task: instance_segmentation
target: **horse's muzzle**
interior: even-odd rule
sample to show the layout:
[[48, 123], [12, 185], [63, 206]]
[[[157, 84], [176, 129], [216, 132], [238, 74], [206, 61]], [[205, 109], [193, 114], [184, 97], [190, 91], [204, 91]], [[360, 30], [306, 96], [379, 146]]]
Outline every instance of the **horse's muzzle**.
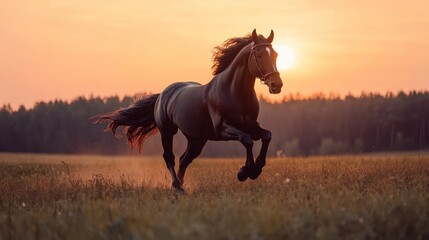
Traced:
[[279, 77], [278, 79], [276, 79], [272, 81], [271, 81], [267, 84], [269, 88], [269, 92], [272, 94], [277, 94], [281, 92], [281, 89], [283, 85], [282, 81]]

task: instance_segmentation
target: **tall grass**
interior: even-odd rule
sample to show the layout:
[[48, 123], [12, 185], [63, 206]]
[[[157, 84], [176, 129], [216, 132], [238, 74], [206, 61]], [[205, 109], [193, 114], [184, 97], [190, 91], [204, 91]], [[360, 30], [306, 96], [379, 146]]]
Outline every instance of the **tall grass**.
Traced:
[[236, 172], [245, 159], [196, 159], [188, 170], [185, 184], [186, 194], [180, 194], [170, 189], [170, 178], [161, 158], [106, 157], [89, 156], [1, 154], [0, 159], [0, 239], [203, 239], [429, 239], [429, 155], [351, 156], [271, 159], [258, 180], [241, 183], [236, 180]]

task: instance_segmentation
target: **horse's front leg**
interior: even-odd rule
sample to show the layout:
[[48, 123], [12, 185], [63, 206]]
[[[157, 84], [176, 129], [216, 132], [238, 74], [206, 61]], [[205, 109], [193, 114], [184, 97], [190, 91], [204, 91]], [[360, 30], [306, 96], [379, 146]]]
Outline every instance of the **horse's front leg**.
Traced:
[[241, 167], [237, 174], [237, 177], [239, 181], [244, 181], [251, 175], [255, 168], [255, 164], [253, 156], [253, 141], [251, 135], [246, 133], [231, 125], [227, 124], [226, 125], [224, 122], [222, 131], [220, 135], [221, 135], [223, 139], [228, 140], [235, 140], [239, 141], [243, 144], [246, 149], [246, 161], [245, 166]]
[[260, 138], [262, 142], [262, 146], [261, 147], [260, 152], [256, 160], [255, 168], [254, 169], [249, 176], [252, 180], [253, 180], [259, 177], [259, 176], [262, 172], [262, 168], [265, 166], [266, 162], [266, 157], [269, 144], [271, 140], [271, 132], [258, 126], [254, 133], [253, 135], [252, 133], [252, 137], [258, 139]]

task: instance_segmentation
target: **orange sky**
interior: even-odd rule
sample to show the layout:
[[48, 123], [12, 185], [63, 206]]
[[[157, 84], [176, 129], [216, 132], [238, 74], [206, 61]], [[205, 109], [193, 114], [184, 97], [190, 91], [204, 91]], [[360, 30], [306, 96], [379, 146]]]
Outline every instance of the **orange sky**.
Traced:
[[[45, 0], [1, 0], [0, 5], [0, 105], [10, 102], [15, 109], [20, 103], [31, 107], [35, 101], [59, 99], [69, 100], [81, 95], [88, 96], [92, 94], [99, 96], [132, 94], [143, 91], [159, 92], [170, 83], [178, 81], [195, 81], [206, 84], [211, 78], [211, 49], [229, 37], [242, 36], [256, 28], [260, 34], [268, 34], [271, 28], [275, 31], [274, 43], [288, 45], [295, 53], [296, 62], [294, 67], [281, 73], [284, 83], [283, 94], [299, 92], [305, 95], [316, 92], [359, 93], [364, 90], [382, 92], [404, 90], [429, 90], [429, 5], [427, 1], [269, 1], [220, 0], [212, 1], [215, 5], [200, 1], [90, 0], [49, 1]], [[257, 82], [256, 87], [258, 92], [268, 94], [268, 90]]]

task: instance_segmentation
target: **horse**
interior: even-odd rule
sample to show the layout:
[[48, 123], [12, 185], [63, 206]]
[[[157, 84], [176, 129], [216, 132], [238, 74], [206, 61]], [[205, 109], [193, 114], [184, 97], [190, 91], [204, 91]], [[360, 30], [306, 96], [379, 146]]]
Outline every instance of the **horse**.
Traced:
[[[95, 116], [95, 123], [109, 122], [107, 129], [115, 134], [118, 127], [124, 126], [126, 135], [131, 147], [138, 145], [140, 149], [144, 139], [160, 131], [163, 150], [163, 157], [172, 179], [172, 187], [180, 191], [184, 191], [183, 186], [186, 169], [193, 160], [198, 157], [207, 141], [239, 141], [246, 148], [246, 158], [245, 165], [238, 170], [237, 179], [242, 182], [249, 178], [257, 179], [266, 163], [266, 156], [272, 133], [270, 131], [261, 127], [257, 120], [259, 112], [259, 104], [254, 87], [256, 78], [259, 78], [262, 84], [267, 85], [270, 93], [279, 94], [283, 85], [276, 63], [277, 54], [272, 45], [274, 34], [273, 29], [267, 38], [257, 33], [255, 28], [251, 34], [241, 37], [230, 38], [221, 45], [214, 48], [212, 72], [214, 76], [211, 81], [204, 85], [194, 82], [179, 82], [171, 84], [160, 93], [147, 96], [137, 100], [128, 107]], [[173, 152], [173, 137], [180, 130], [187, 139], [187, 146], [185, 152], [181, 155], [177, 175], [175, 169], [175, 156]], [[255, 162], [252, 150], [254, 142], [260, 139], [262, 143], [260, 151]]]

